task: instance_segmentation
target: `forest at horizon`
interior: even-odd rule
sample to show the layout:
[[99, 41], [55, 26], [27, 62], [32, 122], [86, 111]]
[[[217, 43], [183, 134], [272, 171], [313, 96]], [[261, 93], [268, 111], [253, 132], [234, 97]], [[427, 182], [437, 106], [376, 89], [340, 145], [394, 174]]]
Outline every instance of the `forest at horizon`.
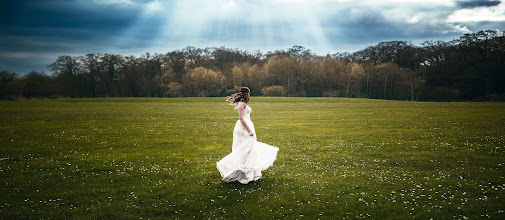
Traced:
[[299, 46], [273, 52], [247, 51], [222, 47], [204, 48], [188, 47], [163, 54], [154, 54], [146, 53], [140, 56], [128, 56], [116, 54], [88, 54], [81, 56], [60, 55], [53, 63], [48, 64], [50, 75], [41, 72], [33, 71], [23, 76], [6, 70], [0, 72], [0, 99], [14, 99], [18, 97], [35, 98], [78, 97], [161, 97], [226, 96], [236, 91], [238, 86], [249, 86], [254, 96], [339, 97], [350, 97], [380, 99], [423, 101], [455, 101], [459, 100], [498, 101], [505, 101], [505, 31], [495, 30], [486, 30], [473, 33], [465, 34], [452, 41], [427, 41], [417, 46], [408, 41], [385, 41], [355, 52], [320, 55], [312, 53], [310, 49]]

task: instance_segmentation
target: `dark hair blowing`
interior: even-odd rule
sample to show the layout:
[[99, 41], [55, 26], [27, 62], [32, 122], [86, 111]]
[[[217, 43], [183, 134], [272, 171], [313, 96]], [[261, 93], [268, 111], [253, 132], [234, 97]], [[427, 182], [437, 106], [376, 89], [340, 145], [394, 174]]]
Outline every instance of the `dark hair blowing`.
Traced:
[[249, 101], [250, 93], [250, 89], [247, 87], [241, 87], [239, 91], [237, 93], [233, 94], [228, 97], [227, 101], [230, 101], [231, 106], [232, 105], [236, 105], [236, 103], [241, 102], [243, 102], [247, 104]]

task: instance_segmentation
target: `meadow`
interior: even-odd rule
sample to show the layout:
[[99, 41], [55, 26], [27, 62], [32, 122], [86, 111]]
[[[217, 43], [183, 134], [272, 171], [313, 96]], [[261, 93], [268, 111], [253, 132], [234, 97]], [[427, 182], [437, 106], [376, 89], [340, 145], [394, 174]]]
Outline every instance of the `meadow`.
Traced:
[[238, 118], [236, 111], [226, 102], [224, 97], [214, 98], [109, 98], [0, 101], [0, 219], [60, 218], [69, 219], [192, 219], [352, 219], [361, 218], [384, 219], [474, 219], [478, 218], [505, 219], [505, 103], [467, 102], [416, 102], [334, 98], [290, 98], [252, 97], [250, 104], [258, 140], [280, 148], [275, 165], [263, 172], [263, 178], [247, 185], [222, 182], [215, 163], [231, 151], [233, 126]]

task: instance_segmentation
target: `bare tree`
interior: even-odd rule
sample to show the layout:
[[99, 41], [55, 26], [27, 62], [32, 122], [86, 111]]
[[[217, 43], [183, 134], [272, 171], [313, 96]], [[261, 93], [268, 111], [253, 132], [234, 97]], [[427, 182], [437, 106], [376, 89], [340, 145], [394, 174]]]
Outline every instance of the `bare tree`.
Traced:
[[59, 87], [61, 91], [62, 95], [73, 97], [77, 96], [79, 91], [79, 82], [77, 76], [82, 70], [82, 65], [76, 57], [69, 56], [63, 55], [65, 56], [59, 56], [56, 61], [48, 65], [48, 69], [52, 71], [53, 75], [58, 82]]

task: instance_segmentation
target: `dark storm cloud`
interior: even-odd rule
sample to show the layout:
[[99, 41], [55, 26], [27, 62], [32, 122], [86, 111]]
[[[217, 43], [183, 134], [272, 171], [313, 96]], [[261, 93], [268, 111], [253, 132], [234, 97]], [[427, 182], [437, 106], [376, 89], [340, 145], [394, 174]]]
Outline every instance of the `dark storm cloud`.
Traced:
[[[382, 15], [373, 13], [369, 13], [359, 18], [352, 20], [342, 19], [342, 17], [335, 17], [334, 20], [340, 20], [338, 25], [339, 29], [332, 38], [337, 40], [344, 41], [351, 43], [376, 42], [383, 40], [389, 40], [393, 38], [401, 38], [405, 36], [399, 36], [398, 33], [401, 33], [400, 27], [399, 27], [393, 23], [386, 21]], [[327, 25], [333, 25], [338, 21], [334, 21], [326, 24]]]
[[[360, 45], [356, 50], [365, 48], [362, 45], [371, 45], [376, 44], [382, 41], [390, 41], [394, 40], [422, 42], [429, 39], [435, 39], [442, 40], [453, 39], [462, 33], [452, 29], [451, 25], [441, 23], [435, 26], [431, 22], [422, 20], [412, 24], [406, 23], [406, 20], [393, 20], [385, 15], [379, 10], [366, 10], [357, 16], [352, 14], [348, 11], [342, 12], [337, 16], [333, 16], [322, 24], [330, 29], [334, 29], [330, 33], [329, 37], [332, 42]], [[429, 14], [433, 17], [442, 15], [433, 14]], [[425, 11], [426, 15], [431, 12]]]
[[490, 7], [499, 5], [501, 2], [502, 1], [492, 0], [470, 0], [466, 1], [465, 0], [461, 1], [458, 1], [456, 2], [459, 7], [462, 8], [468, 8], [485, 7]]
[[130, 24], [135, 21], [138, 13], [137, 9], [129, 8], [106, 7], [99, 5], [96, 8], [79, 1], [53, 1], [49, 3], [44, 3], [40, 2], [28, 4], [14, 4], [9, 9], [2, 12], [2, 15], [5, 19], [2, 25], [28, 27], [48, 27], [71, 28], [75, 27], [102, 30], [117, 31], [126, 25]]
[[[139, 8], [102, 4], [95, 4], [90, 1], [80, 1], [54, 0], [52, 1], [7, 1], [2, 3], [0, 11], [0, 27], [2, 31], [0, 35], [0, 68], [12, 70], [25, 73], [32, 70], [41, 70], [58, 55], [69, 54], [104, 53], [116, 41], [127, 28], [136, 22], [140, 13]], [[147, 35], [138, 34], [131, 37], [136, 38], [134, 42], [137, 46], [141, 47], [149, 44], [151, 34]], [[152, 26], [146, 26], [139, 30], [139, 33], [153, 33]], [[42, 61], [48, 62], [41, 66]]]
[[[51, 39], [55, 42], [70, 41], [68, 42], [77, 41], [95, 40], [99, 43], [109, 38], [109, 36], [119, 33], [126, 27], [135, 22], [138, 13], [135, 9], [98, 6], [93, 8], [79, 1], [50, 1], [46, 3], [34, 1], [26, 4], [18, 3], [11, 3], [9, 8], [4, 8], [1, 13], [2, 19], [1, 25], [3, 30], [2, 38], [11, 37], [18, 37], [22, 38], [28, 36], [35, 41], [39, 41], [46, 42]], [[15, 45], [18, 50], [30, 49], [33, 46], [22, 41], [23, 45]], [[12, 48], [11, 44], [7, 45], [1, 45], [6, 46]]]

